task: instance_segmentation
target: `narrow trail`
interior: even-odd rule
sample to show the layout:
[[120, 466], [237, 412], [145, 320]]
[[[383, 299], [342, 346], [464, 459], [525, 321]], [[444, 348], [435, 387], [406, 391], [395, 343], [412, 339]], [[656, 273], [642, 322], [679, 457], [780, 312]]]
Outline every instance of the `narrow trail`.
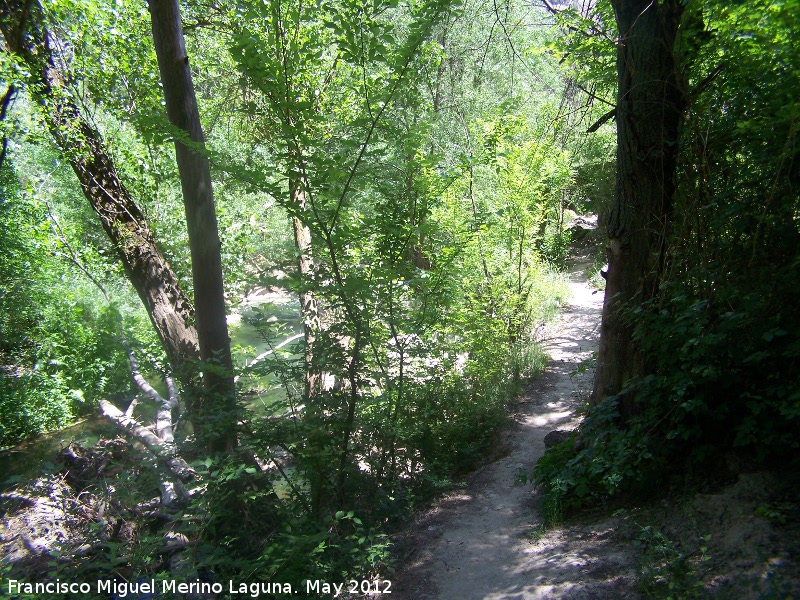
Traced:
[[542, 343], [551, 360], [544, 374], [530, 385], [520, 400], [514, 423], [505, 436], [506, 456], [484, 467], [472, 477], [468, 487], [445, 498], [416, 523], [415, 555], [398, 574], [393, 598], [408, 600], [428, 599], [471, 600], [634, 597], [631, 560], [623, 547], [613, 539], [613, 523], [541, 530], [543, 520], [536, 510], [536, 493], [530, 484], [518, 484], [520, 470], [529, 474], [544, 451], [544, 436], [555, 429], [572, 429], [579, 423], [574, 411], [590, 391], [592, 372], [572, 375], [597, 347], [603, 295], [586, 285], [585, 263], [577, 262], [570, 270], [571, 299], [556, 320], [547, 327]]

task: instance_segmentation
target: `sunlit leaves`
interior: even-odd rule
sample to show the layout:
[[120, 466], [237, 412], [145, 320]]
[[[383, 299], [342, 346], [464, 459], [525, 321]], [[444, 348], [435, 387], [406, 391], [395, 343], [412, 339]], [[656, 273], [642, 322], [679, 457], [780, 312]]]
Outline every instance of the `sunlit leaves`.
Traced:
[[588, 12], [579, 11], [571, 7], [560, 9], [554, 17], [556, 23], [566, 35], [556, 38], [551, 44], [551, 50], [557, 53], [561, 62], [570, 68], [570, 75], [601, 94], [613, 98], [616, 87], [616, 48], [617, 38], [616, 25], [611, 3], [607, 0], [601, 0], [589, 4]]

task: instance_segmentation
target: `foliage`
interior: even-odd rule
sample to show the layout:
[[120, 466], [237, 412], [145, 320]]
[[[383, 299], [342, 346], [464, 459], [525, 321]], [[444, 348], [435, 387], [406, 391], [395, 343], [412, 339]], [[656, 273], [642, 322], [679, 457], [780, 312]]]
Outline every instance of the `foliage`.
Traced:
[[[535, 327], [558, 309], [568, 290], [561, 275], [570, 235], [565, 227], [567, 211], [582, 205], [593, 174], [609, 145], [597, 144], [586, 159], [572, 116], [576, 103], [545, 46], [553, 34], [533, 25], [541, 14], [533, 7], [499, 3], [489, 12], [482, 3], [331, 0], [308, 5], [286, 0], [190, 3], [184, 23], [219, 206], [228, 299], [234, 308], [253, 290], [313, 297], [321, 309], [319, 322], [262, 305], [258, 324], [270, 353], [243, 370], [240, 385], [280, 385], [242, 409], [244, 436], [239, 454], [207, 460], [181, 433], [177, 448], [194, 459], [200, 475], [191, 502], [172, 518], [170, 527], [193, 543], [189, 569], [203, 577], [265, 580], [340, 579], [386, 571], [390, 561], [386, 533], [406, 521], [417, 504], [476, 466], [491, 451], [508, 406], [525, 378], [537, 375], [546, 360], [532, 339]], [[111, 258], [114, 253], [59, 157], [53, 153], [24, 93], [12, 116], [25, 124], [14, 138], [18, 181], [31, 183], [13, 204], [30, 218], [31, 235], [3, 234], [3, 249], [23, 248], [33, 267], [25, 280], [20, 258], [4, 280], [31, 289], [2, 298], [20, 319], [7, 352], [22, 352], [25, 335], [33, 339], [26, 364], [46, 364], [48, 377], [13, 375], [20, 392], [53, 426], [76, 413], [63, 394], [79, 389], [88, 407], [99, 397], [127, 390], [119, 322], [135, 346], [160, 361], [162, 355]], [[78, 0], [49, 2], [45, 15], [57, 38], [71, 41], [59, 50], [57, 67], [71, 73], [72, 93], [108, 143], [122, 178], [145, 210], [146, 217], [187, 291], [192, 287], [178, 182], [168, 144], [177, 134], [164, 122], [146, 9], [123, 1], [108, 9]], [[141, 523], [133, 543], [112, 543], [96, 564], [129, 578], [166, 575], [169, 566], [158, 556], [160, 538]], [[122, 501], [140, 500], [130, 487], [153, 487], [152, 477], [140, 471], [114, 483]], [[299, 321], [313, 334], [278, 349]], [[311, 394], [304, 385], [311, 374], [323, 382]], [[21, 424], [14, 435], [32, 434], [39, 425]], [[298, 242], [299, 225], [311, 232], [307, 246]], [[110, 303], [87, 282], [90, 276], [106, 290]]]
[[[554, 15], [554, 22], [564, 35], [553, 38], [547, 49], [557, 57], [566, 81], [565, 100], [562, 104], [562, 124], [556, 126], [559, 134], [570, 140], [574, 155], [573, 161], [575, 184], [570, 191], [570, 202], [574, 208], [586, 207], [599, 216], [601, 226], [610, 208], [614, 191], [616, 137], [612, 118], [616, 102], [616, 25], [611, 3], [607, 0], [582, 4], [580, 11], [570, 5], [560, 8]], [[589, 130], [590, 135], [576, 133]]]
[[118, 342], [120, 315], [116, 307], [101, 303], [98, 309], [94, 304], [98, 300], [91, 290], [70, 283], [66, 278], [76, 276], [63, 261], [53, 256], [59, 252], [57, 243], [49, 237], [50, 219], [46, 208], [20, 192], [10, 162], [6, 161], [2, 168], [0, 225], [4, 242], [0, 278], [4, 292], [0, 300], [3, 337], [0, 349], [0, 380], [0, 444], [7, 445], [28, 435], [61, 427], [77, 416], [93, 413], [95, 399], [109, 393], [127, 390], [130, 386], [126, 358]]
[[[591, 86], [592, 93], [608, 94], [616, 89], [615, 45], [617, 36], [615, 19], [611, 2], [607, 0], [598, 0], [597, 2], [587, 3], [579, 9], [569, 6], [554, 13], [556, 23], [565, 34], [555, 39], [551, 45], [551, 50], [557, 53], [562, 61], [567, 63], [572, 70], [575, 77], [580, 83]], [[612, 102], [606, 102], [606, 106], [612, 106]]]
[[700, 540], [706, 544], [689, 551], [667, 537], [663, 532], [651, 525], [640, 527], [640, 533], [634, 543], [640, 553], [637, 577], [637, 587], [646, 598], [683, 599], [708, 598], [704, 583], [696, 569], [711, 558], [706, 553], [710, 535], [705, 536]]
[[[313, 398], [297, 398], [299, 368], [279, 360], [263, 362], [262, 368], [282, 378], [288, 395], [278, 408], [295, 415], [296, 406], [307, 403], [296, 423], [269, 422], [256, 434], [263, 444], [287, 447], [309, 490], [311, 510], [316, 512], [371, 502], [365, 473], [394, 490], [414, 487], [419, 481], [468, 468], [486, 447], [522, 372], [527, 369], [523, 352], [542, 297], [535, 293], [537, 280], [547, 279], [536, 252], [536, 239], [554, 263], [563, 257], [563, 234], [542, 235], [547, 219], [558, 212], [558, 191], [570, 181], [567, 153], [534, 141], [545, 125], [528, 123], [525, 113], [469, 117], [471, 154], [461, 151], [459, 165], [431, 150], [439, 120], [435, 98], [425, 98], [423, 75], [441, 59], [425, 41], [460, 10], [436, 3], [404, 12], [392, 2], [362, 12], [347, 4], [325, 4], [322, 13], [278, 1], [248, 8], [237, 22], [238, 32], [230, 52], [251, 91], [248, 110], [266, 150], [263, 158], [277, 165], [285, 180], [278, 186], [270, 177], [259, 180], [263, 191], [312, 231], [311, 249], [297, 248], [315, 259], [313, 276], [291, 280], [296, 293], [311, 289], [326, 313], [325, 324], [315, 332], [312, 367], [334, 384]], [[470, 197], [471, 211], [459, 208], [460, 197]], [[284, 142], [276, 147], [274, 132], [281, 132]], [[519, 355], [509, 371], [508, 356]], [[302, 204], [292, 192], [302, 190]]]
[[[795, 31], [788, 23], [797, 3], [783, 2], [750, 6], [713, 4], [685, 15], [683, 39], [679, 40], [688, 85], [695, 87], [682, 134], [681, 155], [667, 267], [658, 295], [651, 303], [628, 305], [625, 310], [646, 367], [644, 376], [629, 380], [619, 395], [604, 400], [594, 408], [580, 428], [578, 450], [568, 444], [547, 455], [536, 468], [536, 477], [554, 501], [567, 508], [585, 505], [590, 499], [624, 490], [635, 491], [690, 473], [715, 471], [725, 455], [734, 452], [757, 464], [795, 468], [796, 438], [800, 408], [797, 379], [800, 344], [800, 317], [795, 300], [798, 294], [797, 157], [797, 117], [795, 93], [800, 84], [796, 61]], [[623, 423], [616, 408], [621, 396], [635, 399], [636, 413]]]

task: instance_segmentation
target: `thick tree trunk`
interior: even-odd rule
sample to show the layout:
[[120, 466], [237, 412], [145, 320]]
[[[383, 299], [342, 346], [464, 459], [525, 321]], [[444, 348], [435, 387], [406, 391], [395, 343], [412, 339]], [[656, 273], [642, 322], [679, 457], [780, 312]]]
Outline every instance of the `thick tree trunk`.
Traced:
[[42, 10], [37, 0], [6, 0], [0, 9], [0, 26], [8, 49], [19, 57], [31, 72], [32, 83], [28, 90], [41, 107], [49, 130], [59, 148], [69, 160], [87, 199], [99, 217], [103, 227], [114, 245], [128, 277], [145, 306], [170, 362], [186, 384], [191, 376], [181, 368], [199, 358], [197, 334], [192, 324], [193, 310], [190, 300], [180, 287], [177, 278], [158, 247], [143, 214], [120, 179], [113, 161], [108, 153], [101, 135], [84, 117], [67, 89], [68, 75], [57, 71], [53, 58], [52, 39], [44, 24]]
[[[641, 304], [654, 297], [660, 284], [673, 194], [679, 123], [684, 103], [683, 95], [676, 81], [674, 45], [683, 7], [681, 0], [612, 0], [619, 31], [617, 52], [618, 93], [616, 110], [617, 126], [617, 176], [614, 203], [608, 219], [607, 230], [610, 240], [609, 259], [597, 370], [592, 397], [593, 406], [608, 396], [619, 394], [629, 379], [643, 373], [644, 361], [632, 337], [633, 323], [624, 314], [624, 308]], [[631, 400], [623, 398], [620, 406], [624, 418], [636, 412]]]
[[169, 120], [175, 127], [188, 134], [191, 144], [176, 138], [175, 147], [182, 188], [192, 262], [192, 269], [195, 297], [196, 324], [204, 373], [205, 398], [195, 409], [195, 417], [213, 421], [213, 427], [202, 426], [204, 430], [195, 432], [212, 451], [229, 451], [236, 445], [236, 398], [224, 295], [219, 235], [208, 159], [203, 152], [204, 140], [188, 58], [186, 53], [177, 0], [149, 0], [155, 46]]

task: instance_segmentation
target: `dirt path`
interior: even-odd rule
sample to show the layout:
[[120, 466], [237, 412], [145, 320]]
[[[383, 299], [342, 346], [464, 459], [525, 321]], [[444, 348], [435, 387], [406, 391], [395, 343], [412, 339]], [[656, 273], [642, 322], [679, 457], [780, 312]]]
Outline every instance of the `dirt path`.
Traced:
[[532, 384], [521, 399], [515, 421], [505, 440], [509, 453], [503, 458], [486, 466], [474, 476], [468, 488], [448, 496], [422, 517], [417, 525], [416, 555], [397, 577], [394, 598], [472, 600], [559, 598], [634, 598], [632, 561], [620, 544], [613, 539], [613, 525], [541, 529], [542, 519], [535, 507], [535, 492], [531, 486], [517, 483], [520, 470], [529, 473], [544, 451], [543, 438], [553, 429], [573, 429], [579, 422], [573, 413], [590, 391], [592, 373], [570, 375], [596, 350], [603, 293], [594, 293], [587, 285], [584, 264], [576, 264], [570, 271], [572, 299], [545, 334], [542, 344], [552, 359], [546, 372]]

